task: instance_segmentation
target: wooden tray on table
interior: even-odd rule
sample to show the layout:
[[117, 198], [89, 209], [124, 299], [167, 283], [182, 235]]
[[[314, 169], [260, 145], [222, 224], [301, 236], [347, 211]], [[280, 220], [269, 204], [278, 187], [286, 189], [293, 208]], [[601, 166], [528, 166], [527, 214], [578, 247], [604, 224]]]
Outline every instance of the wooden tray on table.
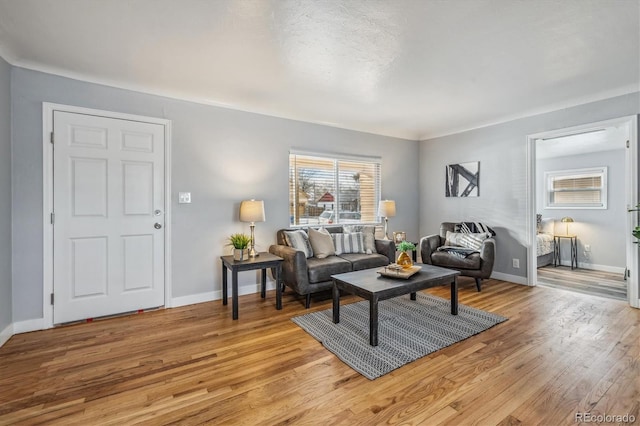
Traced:
[[419, 266], [414, 265], [408, 268], [404, 268], [394, 263], [375, 271], [379, 274], [386, 277], [393, 278], [407, 279], [409, 278], [421, 270], [422, 268]]

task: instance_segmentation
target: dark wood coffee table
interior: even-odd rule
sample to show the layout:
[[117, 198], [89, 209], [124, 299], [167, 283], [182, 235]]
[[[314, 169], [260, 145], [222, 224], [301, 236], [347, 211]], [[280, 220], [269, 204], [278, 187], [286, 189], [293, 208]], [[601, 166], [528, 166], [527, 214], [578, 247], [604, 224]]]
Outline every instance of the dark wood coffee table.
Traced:
[[340, 291], [354, 294], [369, 301], [370, 305], [370, 343], [373, 347], [378, 345], [378, 302], [384, 300], [403, 295], [410, 294], [411, 300], [416, 300], [416, 291], [444, 284], [451, 283], [451, 315], [458, 315], [457, 277], [461, 272], [426, 264], [414, 264], [423, 268], [408, 279], [382, 277], [376, 272], [381, 268], [375, 268], [340, 274], [332, 275], [333, 283], [333, 323], [340, 323]]

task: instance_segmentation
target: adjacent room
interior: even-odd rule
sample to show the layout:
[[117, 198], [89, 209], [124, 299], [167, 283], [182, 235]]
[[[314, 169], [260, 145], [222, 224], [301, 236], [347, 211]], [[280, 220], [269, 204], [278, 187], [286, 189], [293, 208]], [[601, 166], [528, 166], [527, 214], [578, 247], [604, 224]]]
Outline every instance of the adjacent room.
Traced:
[[537, 232], [539, 238], [538, 275], [537, 284], [623, 300], [627, 300], [625, 224], [628, 213], [625, 208], [626, 172], [626, 144], [630, 137], [628, 126], [622, 125], [592, 130], [566, 136], [536, 140], [536, 180], [537, 184], [536, 207], [540, 219]]
[[413, 424], [417, 425], [635, 423], [640, 416], [637, 358], [640, 351], [639, 224], [640, 1], [636, 0], [321, 0], [0, 0], [0, 424]]

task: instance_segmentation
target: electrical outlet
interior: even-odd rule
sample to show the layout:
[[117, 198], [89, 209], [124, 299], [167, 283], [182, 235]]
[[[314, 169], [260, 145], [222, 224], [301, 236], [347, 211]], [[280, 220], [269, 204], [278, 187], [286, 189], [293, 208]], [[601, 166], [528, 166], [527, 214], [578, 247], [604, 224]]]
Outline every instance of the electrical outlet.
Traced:
[[591, 246], [589, 244], [585, 244], [584, 247], [584, 251], [586, 252], [590, 252], [591, 250]]
[[521, 267], [519, 265], [519, 259], [515, 258], [512, 260], [513, 266], [513, 268], [517, 268]]

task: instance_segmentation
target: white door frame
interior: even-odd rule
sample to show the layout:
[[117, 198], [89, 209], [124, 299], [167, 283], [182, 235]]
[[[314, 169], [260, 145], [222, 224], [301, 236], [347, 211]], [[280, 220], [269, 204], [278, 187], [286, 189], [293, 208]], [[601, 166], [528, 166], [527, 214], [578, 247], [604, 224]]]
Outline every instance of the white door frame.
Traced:
[[58, 111], [98, 116], [157, 124], [164, 126], [165, 148], [165, 177], [164, 181], [165, 189], [165, 217], [164, 221], [165, 245], [164, 254], [165, 308], [171, 307], [172, 294], [171, 267], [171, 136], [171, 120], [72, 106], [43, 102], [43, 287], [43, 329], [52, 328], [54, 324], [53, 319], [53, 307], [51, 303], [51, 295], [53, 291], [53, 228], [51, 221], [51, 214], [53, 210], [53, 195], [54, 191], [53, 178], [53, 151], [51, 141], [51, 134], [53, 130], [53, 112]]
[[[535, 171], [536, 163], [536, 140], [592, 131], [607, 126], [629, 124], [629, 147], [626, 153], [625, 175], [626, 185], [625, 192], [626, 198], [629, 202], [628, 208], [638, 204], [638, 116], [634, 115], [619, 118], [533, 134], [527, 136], [527, 213], [528, 257], [528, 286], [535, 286], [537, 281], [536, 230], [536, 175]], [[626, 250], [627, 255], [625, 261], [630, 271], [628, 279], [628, 301], [630, 305], [636, 308], [640, 307], [640, 286], [638, 268], [638, 244], [633, 244], [633, 238], [631, 234], [633, 227], [638, 225], [637, 215], [628, 214], [627, 221]], [[629, 253], [636, 253], [630, 257]], [[630, 258], [630, 263], [626, 260]]]

